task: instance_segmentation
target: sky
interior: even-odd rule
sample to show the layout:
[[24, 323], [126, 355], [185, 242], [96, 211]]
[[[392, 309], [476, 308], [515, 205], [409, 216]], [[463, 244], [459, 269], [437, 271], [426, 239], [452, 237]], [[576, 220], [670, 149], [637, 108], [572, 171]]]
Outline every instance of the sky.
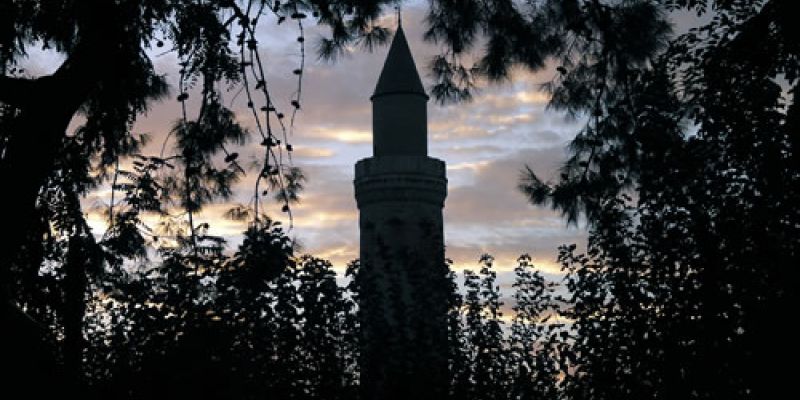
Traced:
[[[560, 113], [546, 109], [547, 97], [537, 86], [551, 78], [552, 70], [533, 75], [520, 72], [512, 83], [483, 88], [471, 103], [442, 106], [433, 101], [428, 103], [429, 155], [447, 162], [448, 194], [444, 209], [446, 252], [458, 268], [474, 266], [481, 253], [492, 253], [497, 259], [500, 267], [509, 268], [521, 253], [530, 253], [540, 266], [557, 271], [554, 261], [558, 244], [583, 242], [584, 236], [582, 229], [568, 228], [558, 215], [546, 209], [531, 206], [516, 188], [521, 171], [526, 164], [542, 176], [551, 177], [565, 156], [565, 145], [579, 128], [579, 122], [569, 121]], [[296, 210], [295, 232], [310, 252], [332, 259], [337, 265], [355, 257], [358, 251], [357, 211], [353, 194], [353, 165], [358, 160], [371, 155], [371, 106], [369, 101], [388, 49], [387, 45], [373, 53], [357, 52], [333, 65], [313, 63], [306, 75], [305, 111], [294, 141], [299, 152], [295, 162], [306, 170], [310, 179], [305, 200]], [[422, 41], [424, 9], [405, 9], [403, 13], [404, 28], [424, 84], [429, 85], [427, 63], [440, 49]], [[393, 18], [389, 18], [385, 25], [394, 27]]]
[[[538, 88], [554, 76], [554, 70], [548, 69], [534, 74], [517, 70], [510, 82], [482, 86], [471, 103], [442, 106], [432, 100], [428, 103], [429, 155], [447, 163], [448, 193], [444, 209], [446, 254], [454, 263], [454, 270], [477, 269], [479, 256], [484, 253], [494, 254], [503, 285], [507, 285], [515, 260], [520, 254], [529, 253], [537, 266], [550, 276], [558, 277], [556, 258], [558, 245], [576, 243], [582, 248], [586, 236], [584, 227], [568, 227], [564, 219], [549, 209], [530, 205], [516, 188], [521, 171], [527, 164], [541, 177], [552, 178], [566, 154], [566, 145], [582, 124], [546, 107], [549, 96]], [[290, 140], [294, 148], [293, 164], [303, 169], [308, 179], [300, 204], [294, 206], [291, 235], [302, 245], [303, 252], [331, 260], [339, 272], [358, 255], [358, 215], [353, 188], [354, 164], [360, 159], [371, 156], [371, 97], [389, 45], [370, 51], [355, 49], [333, 63], [319, 60], [314, 53], [314, 44], [323, 32], [312, 27], [306, 29], [308, 47], [303, 76], [302, 105]], [[287, 111], [297, 84], [291, 73], [300, 61], [296, 27], [266, 23], [259, 33], [259, 52], [265, 61], [270, 91], [280, 107]], [[174, 55], [152, 53], [158, 72], [166, 75], [172, 86], [171, 95], [137, 120], [133, 131], [149, 133], [153, 140], [143, 154], [157, 154], [170, 127], [180, 115], [179, 103], [175, 101], [177, 77], [177, 61]], [[253, 194], [254, 171], [237, 186], [233, 201], [208, 206], [197, 220], [209, 222], [212, 234], [224, 236], [233, 246], [239, 242], [243, 224], [224, 219], [222, 215], [234, 203], [246, 203]], [[440, 49], [436, 45], [422, 41], [424, 6], [411, 4], [403, 9], [403, 26], [425, 87], [431, 85], [427, 64]], [[102, 234], [105, 224], [101, 211], [108, 203], [110, 190], [102, 188], [84, 199], [88, 218], [96, 234]], [[243, 95], [235, 96], [235, 91], [223, 91], [223, 96], [244, 126], [252, 126]], [[28, 62], [30, 71], [44, 73], [58, 65], [58, 60], [48, 55], [32, 54]], [[261, 155], [262, 148], [256, 139], [238, 150], [243, 161]], [[387, 15], [382, 22], [384, 26], [395, 29], [396, 17]], [[288, 219], [276, 207], [271, 214], [288, 226]]]

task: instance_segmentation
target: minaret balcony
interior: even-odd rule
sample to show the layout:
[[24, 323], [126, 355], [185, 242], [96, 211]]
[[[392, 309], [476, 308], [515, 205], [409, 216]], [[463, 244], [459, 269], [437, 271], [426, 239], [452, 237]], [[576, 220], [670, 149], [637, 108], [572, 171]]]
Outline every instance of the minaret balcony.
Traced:
[[355, 191], [357, 204], [360, 209], [371, 204], [393, 202], [408, 202], [425, 203], [442, 207], [447, 193], [447, 181], [445, 173], [445, 163], [440, 160], [425, 156], [385, 156], [383, 157], [373, 157], [360, 160], [356, 165], [355, 172]]

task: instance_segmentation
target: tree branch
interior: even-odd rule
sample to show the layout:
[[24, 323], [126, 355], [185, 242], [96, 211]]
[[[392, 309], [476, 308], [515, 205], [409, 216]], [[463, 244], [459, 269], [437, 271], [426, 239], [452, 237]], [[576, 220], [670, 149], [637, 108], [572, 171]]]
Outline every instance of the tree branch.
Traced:
[[[246, 23], [249, 22], [249, 18], [247, 14], [232, 0], [223, 0], [220, 5], [222, 7], [228, 8], [232, 10], [236, 18]], [[245, 26], [247, 25], [242, 25]]]

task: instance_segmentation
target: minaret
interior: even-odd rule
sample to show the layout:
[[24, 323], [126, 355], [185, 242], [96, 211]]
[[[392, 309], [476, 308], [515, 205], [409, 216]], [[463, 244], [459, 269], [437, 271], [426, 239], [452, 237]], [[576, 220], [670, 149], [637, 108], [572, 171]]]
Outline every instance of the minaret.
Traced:
[[359, 274], [361, 321], [361, 372], [362, 400], [407, 399], [416, 400], [445, 398], [448, 383], [447, 364], [447, 311], [449, 284], [444, 257], [442, 211], [447, 189], [444, 162], [427, 156], [427, 97], [402, 28], [398, 26], [375, 90], [371, 98], [373, 115], [373, 157], [362, 159], [355, 166], [355, 195], [360, 214], [360, 270]]

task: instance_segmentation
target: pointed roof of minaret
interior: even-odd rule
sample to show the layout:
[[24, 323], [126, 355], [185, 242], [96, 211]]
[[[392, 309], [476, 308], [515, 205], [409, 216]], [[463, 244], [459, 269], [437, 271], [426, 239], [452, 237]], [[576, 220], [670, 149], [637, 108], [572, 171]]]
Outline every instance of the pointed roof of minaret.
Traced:
[[395, 34], [373, 95], [373, 97], [381, 95], [396, 93], [417, 94], [427, 97], [417, 70], [408, 44], [403, 31], [401, 23], [399, 24]]

